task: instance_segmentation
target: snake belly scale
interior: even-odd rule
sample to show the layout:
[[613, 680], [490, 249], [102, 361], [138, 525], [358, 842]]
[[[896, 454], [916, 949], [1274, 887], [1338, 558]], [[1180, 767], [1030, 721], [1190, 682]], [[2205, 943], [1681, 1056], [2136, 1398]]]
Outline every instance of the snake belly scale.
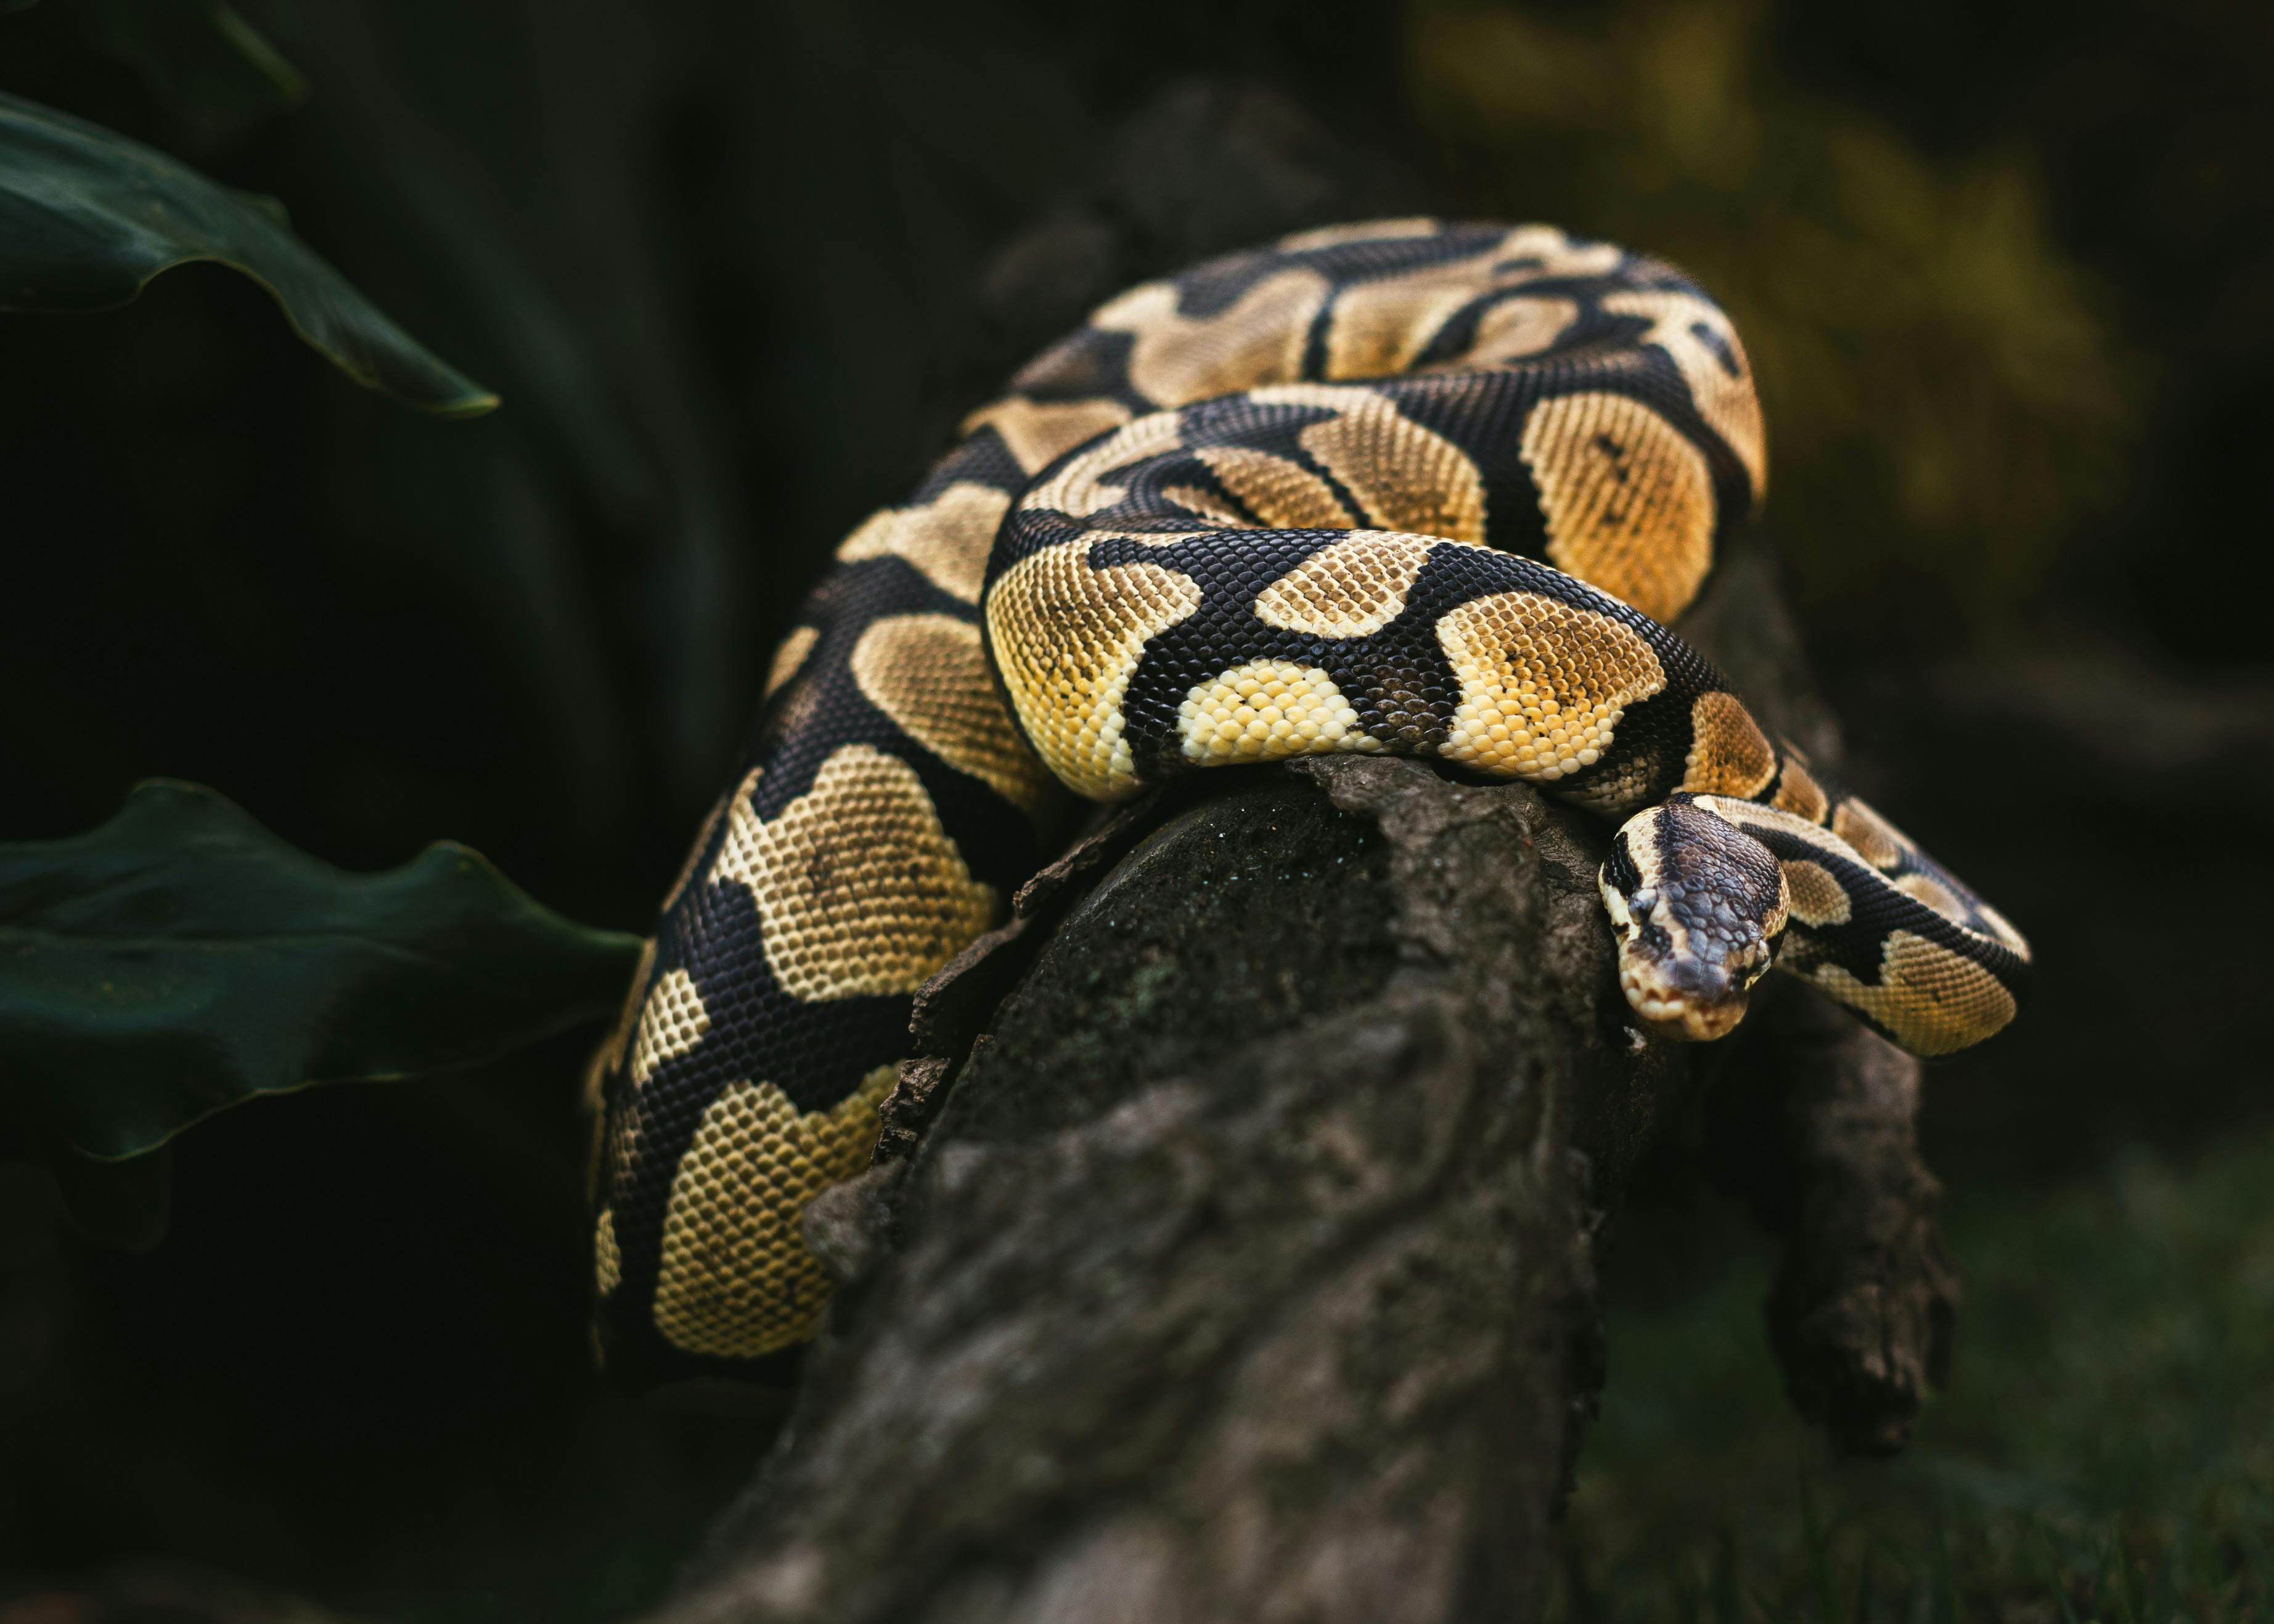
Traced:
[[649, 958], [594, 1071], [603, 1108], [595, 1170], [599, 1345], [610, 1365], [636, 1373], [732, 1372], [812, 1334], [828, 1287], [798, 1228], [807, 1201], [867, 1164], [918, 987], [997, 920], [1076, 797], [1111, 801], [1180, 771], [1329, 751], [1402, 753], [1488, 778], [1517, 778], [1622, 824], [1600, 880], [1636, 1019], [1681, 1038], [1721, 1036], [1771, 965], [1804, 979], [1914, 1051], [1939, 1055], [1982, 1039], [2012, 1019], [2026, 976], [2028, 945], [1998, 914], [1793, 747], [1768, 736], [1710, 665], [1667, 629], [1706, 578], [1717, 538], [1755, 510], [1766, 489], [1765, 434], [1748, 360], [1725, 312], [1674, 267], [1551, 229], [1408, 220], [1309, 232], [1130, 290], [1020, 372], [911, 497], [855, 529], [775, 658], [755, 741], [664, 904]]

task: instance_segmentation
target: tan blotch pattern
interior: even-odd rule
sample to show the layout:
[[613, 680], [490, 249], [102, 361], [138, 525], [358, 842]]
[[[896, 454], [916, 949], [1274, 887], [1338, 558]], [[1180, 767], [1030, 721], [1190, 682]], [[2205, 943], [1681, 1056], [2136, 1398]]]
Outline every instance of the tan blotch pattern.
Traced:
[[1766, 788], [1776, 775], [1776, 752], [1742, 703], [1727, 692], [1714, 691], [1701, 695], [1693, 702], [1691, 712], [1692, 741], [1681, 787], [1696, 793], [1723, 794], [1749, 799]]
[[1864, 802], [1852, 797], [1842, 801], [1834, 811], [1830, 827], [1834, 834], [1854, 849], [1867, 864], [1882, 870], [1890, 870], [1903, 864], [1910, 842]]
[[764, 690], [764, 696], [770, 697], [797, 674], [818, 642], [819, 631], [813, 627], [797, 626], [789, 632], [773, 655]]
[[1534, 223], [1516, 227], [1503, 238], [1496, 252], [1502, 259], [1534, 261], [1524, 269], [1522, 280], [1603, 275], [1617, 268], [1623, 256], [1618, 246], [1606, 242], [1577, 246], [1562, 229], [1550, 225]]
[[911, 765], [865, 745], [850, 743], [825, 761], [808, 793], [791, 801], [771, 823], [758, 819], [746, 797], [736, 798], [712, 881], [736, 881], [749, 888], [760, 914], [765, 957], [779, 985], [791, 997], [809, 1001], [913, 991], [994, 921], [996, 889], [974, 880]]
[[[1600, 274], [1616, 267], [1621, 252], [1609, 244], [1575, 249], [1565, 234], [1552, 227], [1527, 226], [1512, 231], [1493, 248], [1462, 259], [1422, 267], [1347, 286], [1336, 298], [1327, 333], [1326, 375], [1331, 379], [1381, 377], [1405, 371], [1452, 317], [1481, 297], [1549, 276]], [[1465, 365], [1535, 353], [1553, 343], [1577, 314], [1577, 305], [1565, 298], [1520, 301], [1531, 308], [1511, 309], [1514, 300], [1484, 315]]]
[[[1695, 296], [1670, 291], [1635, 292], [1608, 295], [1601, 303], [1608, 312], [1647, 318], [1653, 325], [1641, 342], [1661, 348], [1675, 362], [1700, 415], [1731, 447], [1745, 470], [1756, 502], [1765, 494], [1766, 469], [1765, 428], [1751, 368], [1734, 327], [1724, 312]], [[1713, 347], [1700, 338], [1695, 329], [1702, 324], [1716, 335], [1737, 362], [1737, 374], [1733, 378]]]
[[1020, 737], [997, 692], [987, 666], [979, 627], [941, 613], [883, 617], [863, 631], [850, 658], [851, 672], [862, 694], [912, 738], [951, 765], [987, 783], [1000, 795], [1032, 815], [1051, 804], [1056, 787], [1041, 763]]
[[1830, 808], [1826, 793], [1788, 747], [1781, 776], [1771, 805], [1815, 823], [1822, 824]]
[[664, 1337], [686, 1352], [720, 1357], [755, 1357], [810, 1336], [828, 1300], [829, 1278], [805, 1246], [800, 1227], [803, 1209], [820, 1191], [855, 1175], [867, 1164], [879, 1134], [877, 1108], [895, 1080], [898, 1068], [888, 1064], [869, 1073], [847, 1099], [823, 1110], [802, 1114], [777, 1085], [739, 1081], [724, 1090], [707, 1109], [674, 1177], [664, 1223], [652, 1318]]
[[1942, 917], [1969, 929], [1976, 929], [1973, 914], [1946, 884], [1928, 875], [1915, 873], [1897, 876], [1892, 882], [1895, 889], [1909, 896]]
[[1898, 929], [1889, 935], [1883, 950], [1879, 985], [1867, 985], [1840, 966], [1825, 961], [1808, 966], [1799, 973], [1831, 996], [1871, 1016], [1904, 1048], [1926, 1057], [1951, 1053], [1984, 1040], [2006, 1026], [2017, 1011], [2014, 996], [1986, 967], [1909, 932]]
[[602, 1187], [619, 1192], [632, 1189], [645, 1174], [644, 1159], [644, 1113], [638, 1109], [620, 1108], [610, 1110], [603, 1120], [603, 1142], [597, 1147], [596, 1162], [605, 1169], [605, 1187], [601, 1179], [594, 1179], [595, 1193]]
[[1389, 400], [1369, 388], [1315, 385], [1254, 389], [1250, 397], [1259, 404], [1325, 408], [1337, 415], [1307, 425], [1298, 435], [1299, 444], [1359, 500], [1366, 522], [1381, 529], [1430, 535], [1480, 545], [1485, 534], [1485, 492], [1481, 475], [1469, 456], [1451, 441], [1404, 417]]
[[1803, 925], [1830, 926], [1844, 923], [1852, 916], [1852, 904], [1846, 890], [1833, 873], [1819, 863], [1806, 860], [1789, 860], [1782, 862], [1792, 919]]
[[1551, 562], [1660, 621], [1671, 620], [1690, 603], [1711, 566], [1714, 500], [1709, 467], [1703, 454], [1669, 423], [1639, 402], [1617, 393], [1593, 392], [1553, 397], [1538, 404], [1526, 419], [1519, 447], [1540, 490]]
[[[1815, 958], [1805, 938], [1791, 942], [1778, 964], [1875, 1019], [1902, 1046], [1925, 1056], [1947, 1053], [1984, 1040], [2009, 1022], [2017, 1007], [2012, 995], [1988, 967], [1907, 930], [1895, 930], [1886, 938], [1879, 983], [1868, 985], [1836, 964]], [[1796, 914], [1803, 924], [1843, 922], [1856, 902], [1851, 891], [1838, 908], [1827, 894], [1803, 898], [1803, 890], [1849, 889], [1817, 863], [1788, 861], [1782, 865]], [[1834, 850], [1824, 831], [1788, 811], [1738, 801], [1702, 797], [1698, 803], [1742, 828], [1773, 827]], [[1871, 863], [1872, 854], [1852, 838], [1850, 831], [1864, 833], [1869, 845], [1900, 856], [1901, 838], [1862, 803], [1850, 800], [1837, 808], [1832, 838], [1848, 844], [1849, 853]], [[1901, 878], [1868, 881], [1917, 896]], [[1802, 875], [1806, 868], [1818, 870], [1821, 882]], [[1960, 907], [1955, 921], [1972, 928]]]
[[614, 1231], [612, 1208], [604, 1207], [599, 1210], [595, 1222], [594, 1252], [597, 1292], [602, 1298], [613, 1294], [621, 1282], [621, 1255]]
[[1193, 688], [1180, 705], [1178, 726], [1186, 758], [1201, 765], [1225, 765], [1299, 755], [1377, 750], [1382, 746], [1360, 730], [1359, 716], [1325, 671], [1277, 659], [1242, 665]]
[[1255, 516], [1253, 521], [1225, 515], [1235, 528], [1254, 524], [1279, 529], [1350, 529], [1359, 523], [1324, 480], [1299, 462], [1251, 447], [1201, 447], [1196, 454], [1226, 489]]
[[1492, 272], [1500, 257], [1496, 251], [1459, 260], [1424, 266], [1389, 276], [1364, 281], [1344, 288], [1336, 298], [1327, 333], [1326, 377], [1337, 380], [1381, 377], [1406, 371], [1422, 350], [1452, 316], [1500, 283]]
[[1502, 300], [1480, 314], [1470, 349], [1459, 358], [1427, 370], [1480, 367], [1526, 358], [1552, 348], [1578, 318], [1577, 302], [1566, 298], [1540, 296], [1516, 296]]
[[968, 416], [960, 427], [966, 437], [991, 425], [1024, 472], [1030, 475], [1081, 443], [1126, 423], [1132, 415], [1123, 403], [1109, 398], [1040, 403], [1015, 395], [983, 408]]
[[1276, 246], [1283, 252], [1296, 252], [1330, 247], [1351, 242], [1399, 239], [1434, 235], [1439, 222], [1432, 216], [1408, 216], [1318, 228], [1289, 234], [1277, 240]]
[[1489, 773], [1540, 782], [1553, 781], [1593, 763], [1609, 748], [1625, 707], [1664, 688], [1666, 678], [1659, 659], [1639, 635], [1616, 621], [1536, 593], [1512, 592], [1476, 599], [1446, 613], [1438, 622], [1437, 636], [1462, 685], [1462, 696], [1442, 755]]
[[1132, 751], [1123, 735], [1122, 699], [1148, 639], [1191, 615], [1203, 598], [1199, 585], [1182, 574], [1144, 561], [1091, 569], [1087, 542], [1069, 542], [1020, 560], [997, 582], [986, 603], [989, 632], [1004, 683], [1025, 732], [1049, 768], [1062, 782], [1087, 799], [1107, 801], [1124, 798], [1138, 788]]
[[939, 589], [967, 603], [977, 603], [993, 538], [1009, 507], [1009, 495], [974, 481], [953, 482], [930, 503], [878, 512], [856, 529], [839, 547], [837, 557], [847, 563], [893, 554], [904, 559]]
[[1426, 563], [1433, 543], [1425, 537], [1362, 532], [1326, 546], [1262, 590], [1254, 600], [1254, 613], [1265, 625], [1318, 637], [1347, 638], [1369, 635], [1384, 628], [1404, 609], [1406, 595]]
[[674, 968], [656, 980], [645, 1000], [634, 1040], [628, 1074], [634, 1089], [644, 1087], [658, 1067], [692, 1050], [709, 1028], [709, 1016], [696, 985], [685, 970]]
[[1177, 406], [1299, 377], [1309, 327], [1330, 289], [1326, 277], [1313, 270], [1291, 267], [1266, 277], [1223, 310], [1212, 315], [1190, 319], [1177, 312], [1177, 289], [1166, 282], [1143, 284], [1098, 309], [1090, 319], [1094, 327], [1134, 335], [1127, 367], [1128, 380], [1158, 407]]
[[1119, 503], [1126, 496], [1126, 484], [1113, 484], [1107, 477], [1146, 458], [1177, 449], [1182, 444], [1178, 415], [1173, 411], [1161, 411], [1141, 417], [1067, 462], [1050, 479], [1030, 487], [1020, 505], [1025, 511], [1048, 510], [1083, 518]]

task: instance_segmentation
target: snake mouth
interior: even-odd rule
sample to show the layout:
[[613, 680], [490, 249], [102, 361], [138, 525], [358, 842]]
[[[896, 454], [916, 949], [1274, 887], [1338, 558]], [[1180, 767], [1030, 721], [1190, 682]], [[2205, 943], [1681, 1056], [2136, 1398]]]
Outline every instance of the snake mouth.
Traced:
[[1657, 894], [1646, 887], [1630, 897], [1606, 884], [1601, 894], [1618, 943], [1618, 970], [1622, 991], [1638, 1020], [1660, 1035], [1681, 1041], [1710, 1042], [1728, 1035], [1745, 1017], [1751, 989], [1771, 966], [1774, 949], [1765, 935], [1748, 932], [1734, 942], [1724, 934], [1708, 937], [1658, 917]]
[[1633, 1013], [1650, 1029], [1665, 1037], [1682, 1041], [1702, 1042], [1716, 1041], [1728, 1034], [1742, 1020], [1749, 1007], [1750, 981], [1730, 982], [1725, 977], [1720, 991], [1676, 985], [1665, 973], [1669, 966], [1655, 962], [1633, 963], [1623, 952], [1620, 978], [1622, 989]]

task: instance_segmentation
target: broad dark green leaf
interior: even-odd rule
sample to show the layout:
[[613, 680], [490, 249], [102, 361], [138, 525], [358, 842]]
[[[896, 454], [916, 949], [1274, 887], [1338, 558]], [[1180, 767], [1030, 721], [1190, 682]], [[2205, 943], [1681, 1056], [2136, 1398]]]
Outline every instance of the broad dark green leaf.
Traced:
[[307, 95], [307, 82], [296, 68], [232, 6], [221, 0], [84, 0], [93, 34], [102, 47], [132, 64], [162, 91], [179, 102], [219, 120], [237, 120], [296, 105]]
[[16, 1096], [83, 1154], [113, 1158], [146, 1153], [205, 1115], [247, 1098], [321, 1081], [395, 1078], [487, 1057], [615, 1009], [634, 972], [637, 939], [576, 925], [542, 908], [470, 848], [441, 842], [402, 868], [373, 876], [347, 873], [287, 846], [215, 792], [192, 785], [154, 780], [138, 786], [117, 817], [88, 834], [56, 841], [0, 844], [0, 1091]]
[[106, 309], [130, 302], [151, 278], [175, 266], [202, 259], [230, 266], [267, 288], [298, 335], [356, 380], [422, 409], [452, 416], [479, 414], [497, 405], [497, 398], [420, 346], [288, 230], [275, 205], [232, 192], [156, 151], [75, 118], [17, 98], [0, 95], [0, 308], [56, 311]]

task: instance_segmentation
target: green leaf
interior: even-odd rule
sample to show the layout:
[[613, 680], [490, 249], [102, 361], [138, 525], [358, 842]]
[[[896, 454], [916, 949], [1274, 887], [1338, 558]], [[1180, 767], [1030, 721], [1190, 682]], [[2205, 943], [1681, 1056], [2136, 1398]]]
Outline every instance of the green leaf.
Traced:
[[92, 34], [103, 48], [133, 64], [162, 92], [179, 102], [219, 120], [239, 120], [296, 105], [308, 94], [306, 79], [230, 5], [221, 0], [88, 0]]
[[154, 276], [175, 266], [204, 259], [232, 267], [267, 288], [298, 335], [358, 382], [424, 410], [456, 417], [491, 410], [498, 399], [419, 345], [290, 232], [274, 203], [254, 203], [159, 153], [96, 126], [14, 97], [0, 95], [0, 309], [87, 312], [129, 303]]
[[440, 842], [402, 868], [378, 875], [349, 874], [287, 846], [216, 793], [191, 784], [154, 780], [138, 786], [113, 820], [82, 837], [0, 846], [0, 1093], [19, 1096], [80, 1153], [109, 1159], [143, 1154], [209, 1113], [252, 1096], [325, 1081], [395, 1078], [486, 1058], [616, 1009], [631, 979], [641, 945], [636, 937], [582, 927], [545, 910], [470, 848]]

